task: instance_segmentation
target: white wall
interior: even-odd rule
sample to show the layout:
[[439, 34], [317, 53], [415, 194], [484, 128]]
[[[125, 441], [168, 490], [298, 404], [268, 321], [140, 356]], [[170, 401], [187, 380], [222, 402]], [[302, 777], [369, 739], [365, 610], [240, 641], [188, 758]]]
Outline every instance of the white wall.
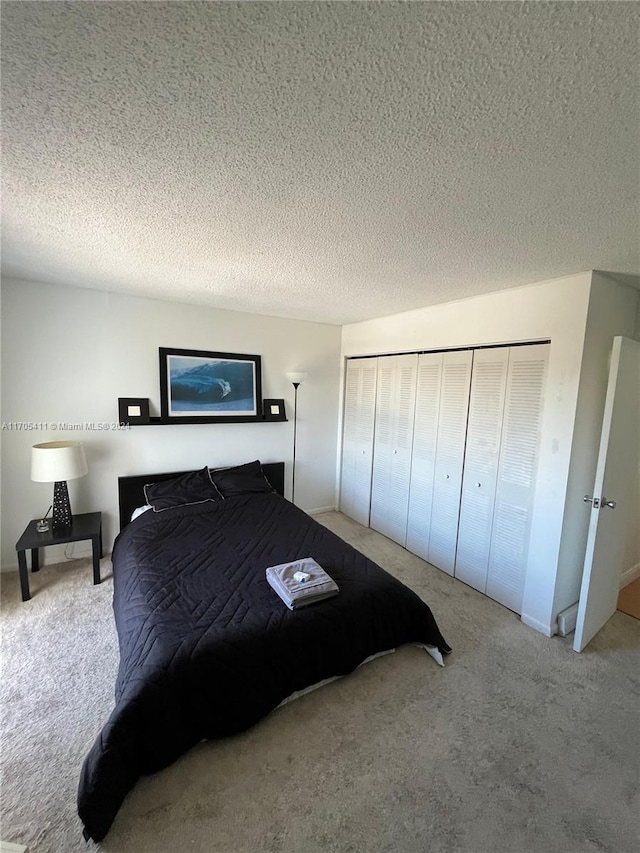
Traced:
[[[633, 502], [631, 514], [632, 521], [626, 543], [623, 567], [623, 581], [627, 583], [632, 582], [635, 578], [640, 577], [640, 465], [639, 465], [632, 497]], [[640, 341], [640, 299], [639, 297], [635, 324], [634, 339]], [[637, 453], [640, 464], [640, 446]], [[640, 426], [638, 426], [638, 436], [640, 442]]]
[[[640, 465], [635, 478], [635, 484], [632, 493], [632, 508], [631, 513], [632, 523], [629, 530], [625, 546], [623, 569], [623, 580], [625, 585], [640, 576]], [[638, 458], [640, 458], [640, 446], [638, 449]], [[638, 432], [640, 437], [640, 428]]]
[[[557, 613], [556, 584], [562, 582], [562, 594], [557, 599], [565, 598], [575, 581], [577, 560], [572, 557], [566, 567], [560, 562], [562, 545], [565, 559], [573, 547], [584, 553], [583, 526], [580, 522], [584, 510], [573, 502], [567, 503], [572, 452], [592, 280], [592, 273], [586, 273], [350, 325], [342, 329], [342, 356], [350, 356], [491, 344], [503, 344], [546, 339], [551, 340], [543, 419], [538, 479], [533, 516], [530, 553], [523, 602], [522, 621], [549, 635], [554, 632]], [[600, 348], [597, 358], [601, 358], [604, 339], [610, 334], [626, 334], [623, 330], [612, 331], [620, 317], [618, 307], [613, 313], [615, 317], [600, 334], [595, 301], [591, 329], [592, 341]], [[599, 370], [593, 373], [588, 371], [591, 392], [598, 395], [588, 416], [594, 417], [604, 400], [606, 381]], [[581, 439], [580, 450], [584, 477], [592, 481], [596, 459], [586, 452]], [[598, 301], [604, 293], [597, 281]], [[633, 291], [625, 290], [624, 302]], [[590, 422], [587, 433], [594, 427]]]
[[[148, 396], [155, 414], [160, 414], [158, 351], [160, 346], [258, 354], [262, 356], [263, 397], [285, 398], [290, 419], [293, 411], [293, 388], [284, 375], [287, 370], [306, 370], [309, 378], [299, 387], [296, 474], [296, 504], [310, 510], [334, 506], [340, 352], [340, 327], [118, 295], [100, 291], [4, 280], [2, 296], [2, 422], [118, 422], [117, 397]], [[55, 440], [81, 440], [85, 445], [90, 474], [68, 484], [74, 512], [104, 511], [105, 546], [109, 551], [117, 529], [117, 476], [239, 463], [258, 458], [265, 462], [284, 460], [290, 491], [293, 423], [284, 423], [225, 424], [135, 427], [125, 432], [2, 431], [2, 566], [16, 567], [15, 543], [28, 521], [45, 512], [51, 502], [52, 486], [29, 481], [30, 449], [33, 443]], [[46, 548], [45, 560], [60, 559], [60, 552]], [[81, 553], [82, 542], [72, 552]]]
[[[590, 292], [587, 324], [585, 334], [568, 491], [553, 612], [559, 613], [579, 600], [588, 530], [592, 506], [583, 500], [585, 494], [592, 496], [600, 442], [613, 339], [617, 334], [633, 338], [639, 292], [629, 286], [620, 285], [608, 275], [594, 270]], [[636, 535], [629, 530], [629, 539]]]

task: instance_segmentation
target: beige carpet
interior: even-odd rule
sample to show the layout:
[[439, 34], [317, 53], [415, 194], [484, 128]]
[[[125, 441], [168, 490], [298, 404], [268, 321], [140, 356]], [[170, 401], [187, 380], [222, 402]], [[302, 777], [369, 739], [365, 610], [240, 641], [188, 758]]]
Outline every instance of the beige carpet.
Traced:
[[[492, 853], [635, 853], [640, 847], [640, 749], [640, 622], [619, 612], [581, 656], [571, 651], [571, 638], [547, 639], [521, 624], [515, 615], [386, 540], [333, 512], [319, 519], [395, 574], [429, 602], [453, 651], [443, 670], [418, 648], [403, 649], [281, 709], [242, 736], [198, 746], [167, 770], [141, 781], [127, 799], [101, 849], [111, 853]], [[111, 710], [118, 655], [111, 609], [111, 579], [93, 588], [89, 559], [46, 568], [32, 578], [33, 601], [20, 603], [17, 576], [2, 576], [2, 683], [3, 769], [1, 838], [27, 844], [30, 853], [62, 853], [85, 850], [75, 810], [75, 793], [81, 761]]]

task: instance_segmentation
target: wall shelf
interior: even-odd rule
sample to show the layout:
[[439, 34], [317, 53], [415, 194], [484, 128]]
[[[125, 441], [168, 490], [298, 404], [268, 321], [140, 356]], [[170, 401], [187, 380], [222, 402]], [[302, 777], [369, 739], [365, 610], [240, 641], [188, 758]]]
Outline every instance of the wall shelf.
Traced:
[[231, 418], [212, 418], [202, 417], [186, 418], [182, 417], [176, 420], [170, 418], [154, 417], [150, 417], [148, 422], [144, 423], [140, 422], [133, 422], [128, 425], [133, 426], [166, 425], [176, 426], [177, 425], [209, 424], [232, 423], [271, 423], [288, 422], [288, 418], [260, 418], [262, 419], [237, 417]]
[[283, 399], [269, 399], [263, 400], [263, 412], [260, 416], [250, 415], [244, 416], [240, 414], [228, 417], [216, 414], [201, 416], [150, 416], [148, 398], [128, 398], [118, 398], [118, 405], [119, 423], [130, 426], [198, 424], [287, 422], [285, 403]]

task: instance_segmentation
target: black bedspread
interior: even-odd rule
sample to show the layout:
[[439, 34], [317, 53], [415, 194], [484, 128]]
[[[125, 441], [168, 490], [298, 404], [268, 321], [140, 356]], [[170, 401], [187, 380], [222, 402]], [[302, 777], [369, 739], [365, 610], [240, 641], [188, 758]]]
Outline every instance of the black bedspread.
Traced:
[[[114, 608], [121, 654], [115, 708], [84, 762], [78, 793], [78, 810], [87, 835], [97, 841], [105, 836], [125, 796], [141, 775], [161, 770], [202, 739], [228, 736], [250, 727], [292, 693], [327, 678], [352, 672], [367, 656], [410, 642], [423, 642], [450, 651], [428, 607], [413, 592], [289, 502], [276, 494], [257, 494], [143, 515], [125, 528], [116, 541], [113, 554]], [[265, 580], [266, 567], [310, 556], [323, 566], [340, 587], [339, 596], [295, 612], [289, 612]]]

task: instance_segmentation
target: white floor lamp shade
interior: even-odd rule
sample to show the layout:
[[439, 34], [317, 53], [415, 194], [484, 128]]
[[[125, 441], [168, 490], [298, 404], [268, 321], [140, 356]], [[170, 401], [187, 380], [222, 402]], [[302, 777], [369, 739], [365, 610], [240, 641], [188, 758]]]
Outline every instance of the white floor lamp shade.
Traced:
[[294, 420], [293, 443], [292, 478], [292, 492], [291, 501], [295, 504], [295, 476], [296, 454], [297, 420], [297, 401], [298, 387], [307, 378], [307, 372], [288, 372], [285, 374], [294, 387]]
[[38, 444], [32, 447], [31, 462], [31, 480], [37, 482], [54, 482], [54, 488], [52, 530], [68, 530], [72, 524], [72, 516], [67, 485], [68, 480], [78, 478], [88, 473], [88, 469], [83, 446], [80, 442], [67, 442], [62, 441]]

